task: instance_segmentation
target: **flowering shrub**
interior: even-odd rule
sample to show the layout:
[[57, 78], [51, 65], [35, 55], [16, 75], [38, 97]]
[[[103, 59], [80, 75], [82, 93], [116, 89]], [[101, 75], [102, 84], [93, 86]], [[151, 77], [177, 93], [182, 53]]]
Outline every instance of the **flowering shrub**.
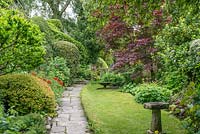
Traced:
[[45, 72], [40, 71], [38, 74], [34, 73], [31, 74], [38, 77], [49, 85], [54, 93], [56, 101], [59, 103], [59, 99], [60, 99], [64, 90], [64, 82], [57, 77], [52, 77], [54, 78], [48, 77], [50, 78], [45, 78], [43, 77], [47, 77], [49, 76], [45, 76], [44, 73]]
[[[54, 58], [53, 58], [48, 62], [47, 63], [40, 66], [37, 71], [40, 75], [44, 78], [56, 79], [56, 81], [59, 81], [60, 85], [62, 82], [62, 85], [67, 85], [69, 84], [70, 70], [66, 65], [66, 62], [64, 58], [60, 57], [56, 57]], [[46, 69], [45, 70], [45, 71], [42, 70]]]

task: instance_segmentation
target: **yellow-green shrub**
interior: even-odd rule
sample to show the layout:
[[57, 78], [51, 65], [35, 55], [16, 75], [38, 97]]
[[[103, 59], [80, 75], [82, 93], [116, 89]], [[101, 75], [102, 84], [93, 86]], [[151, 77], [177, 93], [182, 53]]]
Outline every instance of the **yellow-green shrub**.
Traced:
[[15, 110], [19, 115], [23, 115], [36, 112], [37, 113], [47, 114], [52, 117], [55, 113], [55, 109], [56, 105], [55, 98], [54, 94], [48, 84], [40, 79], [34, 76], [26, 74], [10, 74], [6, 75], [0, 76], [0, 92], [4, 107], [6, 111]]
[[54, 44], [54, 55], [57, 56], [62, 57], [66, 60], [66, 64], [70, 69], [70, 73], [72, 77], [73, 78], [77, 76], [77, 74], [80, 62], [80, 53], [78, 48], [72, 43], [65, 41], [59, 41]]

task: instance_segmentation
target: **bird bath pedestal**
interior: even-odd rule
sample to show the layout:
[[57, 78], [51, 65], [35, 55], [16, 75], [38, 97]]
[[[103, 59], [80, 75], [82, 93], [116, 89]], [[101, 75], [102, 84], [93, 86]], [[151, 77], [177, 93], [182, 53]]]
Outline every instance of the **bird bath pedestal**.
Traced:
[[147, 130], [147, 134], [154, 134], [156, 130], [157, 131], [158, 131], [159, 134], [163, 134], [162, 131], [161, 115], [161, 109], [167, 109], [169, 107], [169, 103], [159, 102], [147, 102], [149, 103], [144, 103], [144, 108], [147, 109], [151, 109], [152, 111], [152, 117], [151, 126], [151, 130]]

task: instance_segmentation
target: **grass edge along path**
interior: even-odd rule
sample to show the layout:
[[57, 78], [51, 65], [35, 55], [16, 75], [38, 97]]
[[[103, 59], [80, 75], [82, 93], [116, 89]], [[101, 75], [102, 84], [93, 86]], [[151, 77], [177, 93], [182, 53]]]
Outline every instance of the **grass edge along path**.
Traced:
[[[146, 134], [146, 130], [150, 128], [151, 118], [151, 110], [143, 109], [143, 105], [136, 103], [133, 96], [127, 93], [122, 93], [117, 90], [107, 89], [96, 89], [103, 86], [96, 84], [90, 84], [89, 84], [84, 87], [81, 93], [81, 98], [84, 109], [87, 116], [90, 124], [90, 128], [94, 131], [95, 134]], [[169, 134], [184, 134], [186, 133], [181, 126], [180, 121], [176, 118], [170, 115], [166, 112], [162, 110], [162, 123], [163, 131]]]

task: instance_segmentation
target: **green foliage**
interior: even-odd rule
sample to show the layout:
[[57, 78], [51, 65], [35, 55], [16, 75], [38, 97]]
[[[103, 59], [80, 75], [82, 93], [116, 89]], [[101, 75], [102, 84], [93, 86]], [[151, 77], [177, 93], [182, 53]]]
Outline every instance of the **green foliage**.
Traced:
[[103, 74], [100, 79], [100, 82], [108, 82], [114, 85], [118, 86], [122, 86], [124, 84], [124, 80], [125, 80], [123, 76], [119, 74], [116, 74], [108, 72], [104, 74]]
[[32, 22], [39, 26], [39, 27], [42, 33], [43, 32], [45, 36], [45, 40], [44, 44], [45, 42], [45, 47], [47, 52], [46, 57], [52, 57], [53, 55], [52, 45], [53, 45], [55, 39], [54, 34], [48, 24], [46, 20], [42, 17], [34, 16], [36, 17], [31, 18]]
[[69, 81], [70, 75], [70, 70], [67, 66], [66, 60], [62, 57], [58, 57], [58, 56], [54, 58], [52, 58], [44, 64], [39, 67], [37, 72], [40, 71], [45, 70], [43, 78], [44, 77], [54, 79], [52, 78], [57, 77], [65, 83], [65, 85], [68, 85], [70, 80]]
[[63, 31], [60, 31], [58, 27], [57, 27], [53, 24], [49, 22], [48, 23], [49, 27], [50, 27], [55, 39], [55, 41], [65, 41], [70, 42], [76, 45], [76, 46], [79, 50], [80, 53], [81, 63], [86, 63], [87, 59], [87, 51], [83, 45], [79, 42], [74, 39], [67, 34], [62, 32]]
[[62, 30], [63, 32], [64, 28], [60, 20], [56, 19], [48, 19], [47, 22], [52, 24], [57, 27], [61, 32]]
[[59, 102], [60, 102], [60, 99], [64, 90], [64, 86], [65, 86], [69, 85], [71, 81], [70, 78], [70, 70], [67, 66], [66, 64], [66, 60], [64, 58], [60, 57], [54, 57], [56, 58], [52, 58], [44, 64], [39, 67], [35, 70], [38, 73], [32, 72], [32, 75], [36, 75], [41, 78], [48, 83], [55, 95], [56, 101]]
[[65, 41], [59, 41], [55, 43], [54, 48], [54, 55], [57, 56], [62, 57], [66, 60], [66, 64], [70, 69], [70, 73], [73, 78], [77, 76], [77, 74], [76, 74], [78, 71], [80, 60], [80, 54], [78, 48], [73, 44], [69, 42]]
[[11, 0], [0, 0], [0, 8], [8, 8], [10, 4], [12, 4], [13, 1]]
[[188, 76], [179, 70], [171, 72], [167, 72], [163, 73], [162, 80], [162, 84], [166, 85], [166, 88], [172, 91], [173, 91], [174, 94], [180, 92], [183, 88], [187, 86], [188, 82]]
[[[88, 57], [88, 62], [93, 64], [96, 63], [97, 60], [99, 56], [99, 52], [102, 48], [102, 45], [100, 46], [101, 43], [97, 41], [98, 37], [97, 38], [95, 28], [97, 23], [88, 21], [88, 20], [90, 13], [88, 12], [88, 8], [90, 11], [90, 6], [89, 8], [84, 5], [86, 5], [84, 1], [80, 0], [75, 0], [77, 1], [73, 1], [73, 6], [74, 4], [73, 10], [77, 16], [76, 21], [68, 19], [68, 21], [64, 21], [63, 24], [67, 30], [70, 35], [75, 39], [83, 44], [83, 46], [87, 49]], [[87, 4], [89, 2], [88, 0]]]
[[74, 39], [66, 33], [63, 32], [63, 27], [61, 21], [57, 19], [50, 19], [46, 21], [44, 18], [40, 17], [34, 17], [33, 16], [32, 21], [40, 27], [41, 31], [45, 33], [46, 47], [48, 53], [48, 57], [52, 57], [53, 55], [53, 45], [58, 41], [66, 41], [70, 42], [74, 44], [78, 47], [81, 57], [80, 56], [81, 62], [82, 63], [86, 63], [88, 59], [87, 55], [87, 51], [85, 47], [79, 42]]
[[42, 47], [43, 39], [43, 34], [42, 34], [37, 26], [27, 20], [22, 14], [17, 11], [13, 10], [10, 10], [0, 9], [0, 58], [0, 75], [3, 74], [15, 71], [22, 70], [30, 70], [36, 67], [42, 63], [43, 61], [43, 57], [45, 54], [45, 50], [43, 46]]
[[83, 66], [83, 65], [79, 67], [77, 75], [79, 77], [77, 78], [89, 80], [91, 79], [91, 71], [90, 66]]
[[104, 61], [105, 60], [100, 57], [99, 56], [95, 64], [93, 66], [92, 64], [91, 76], [93, 80], [99, 80], [102, 75], [103, 74], [107, 72], [108, 70], [108, 66], [106, 62]]
[[38, 78], [37, 77], [26, 74], [8, 74], [10, 75], [6, 75], [0, 76], [0, 89], [2, 93], [3, 104], [6, 111], [6, 112], [15, 113], [20, 115], [24, 115], [33, 112], [44, 114], [48, 114], [50, 116], [54, 116], [55, 114], [55, 106], [56, 108], [55, 98], [54, 94], [49, 86], [45, 82]]
[[135, 98], [136, 102], [140, 103], [151, 102], [165, 102], [169, 101], [169, 100], [171, 96], [171, 91], [163, 87], [159, 86], [155, 83], [145, 83], [143, 84], [142, 84], [134, 88], [133, 91], [135, 91]]
[[5, 117], [0, 117], [1, 118], [0, 123], [0, 133], [5, 134], [46, 134], [46, 130], [45, 121], [43, 117], [39, 114], [33, 113], [22, 116], [15, 117], [11, 116]]
[[108, 69], [108, 66], [107, 63], [104, 61], [105, 60], [99, 57], [96, 64], [97, 68], [102, 69]]
[[181, 90], [185, 87], [186, 87], [189, 81], [196, 81], [198, 78], [197, 72], [199, 72], [196, 68], [196, 53], [194, 56], [193, 52], [189, 52], [193, 50], [190, 45], [193, 40], [200, 38], [199, 35], [199, 23], [195, 20], [198, 19], [194, 17], [189, 20], [185, 18], [180, 18], [179, 22], [180, 23], [176, 24], [167, 25], [162, 31], [156, 38], [155, 44], [158, 50], [156, 61], [157, 60], [159, 59], [159, 63], [160, 77], [163, 84], [168, 84], [166, 85], [170, 88], [174, 88], [176, 92]]
[[200, 70], [199, 69], [198, 64], [200, 64], [200, 39], [197, 39], [192, 41], [191, 40], [189, 49], [188, 53], [189, 57], [188, 58], [188, 63], [187, 70], [188, 68], [188, 73], [193, 81], [199, 81], [200, 74]]
[[57, 103], [60, 103], [60, 99], [62, 95], [62, 94], [64, 91], [64, 85], [65, 83], [57, 77], [56, 78], [53, 74], [55, 73], [52, 72], [49, 74], [46, 73], [46, 71], [44, 71], [42, 67], [36, 70], [37, 71], [37, 75], [35, 72], [30, 73], [34, 76], [36, 76], [43, 80], [45, 83], [49, 83], [48, 84], [51, 88], [54, 93], [55, 97]]
[[194, 83], [192, 87], [191, 85], [190, 88], [186, 91], [182, 100], [181, 103], [187, 106], [187, 108], [186, 112], [187, 118], [185, 119], [184, 126], [188, 131], [189, 134], [199, 134], [200, 132], [200, 127], [199, 129], [200, 123], [200, 83], [195, 89]]
[[59, 103], [60, 103], [60, 100], [62, 97], [64, 90], [65, 87], [63, 87], [62, 81], [58, 79], [57, 80], [55, 76], [52, 80], [52, 78], [50, 79], [51, 83], [49, 85], [54, 93], [55, 94], [56, 102]]
[[140, 62], [137, 63], [137, 64], [125, 66], [124, 68], [120, 70], [121, 73], [125, 78], [126, 83], [132, 83], [132, 82], [137, 84], [142, 83], [144, 75], [144, 65]]
[[53, 32], [52, 34], [51, 29], [47, 22], [43, 17], [35, 16], [30, 19], [34, 22], [33, 23], [37, 24], [40, 28], [41, 31], [45, 33], [46, 38], [47, 42], [48, 40], [52, 40], [51, 37], [53, 36]]
[[125, 85], [124, 85], [121, 91], [121, 92], [130, 93], [133, 95], [135, 95], [135, 89], [137, 88], [134, 88], [138, 85], [135, 83], [129, 83]]
[[4, 113], [4, 108], [2, 104], [1, 103], [0, 101], [0, 118], [3, 117]]

